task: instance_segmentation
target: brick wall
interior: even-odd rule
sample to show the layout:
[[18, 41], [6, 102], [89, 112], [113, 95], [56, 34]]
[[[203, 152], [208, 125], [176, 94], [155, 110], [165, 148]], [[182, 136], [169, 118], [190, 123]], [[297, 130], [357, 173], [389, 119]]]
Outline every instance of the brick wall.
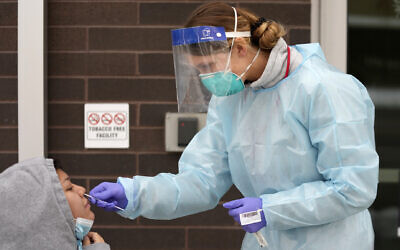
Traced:
[[18, 160], [17, 154], [18, 150], [17, 123], [18, 125], [17, 106], [17, 0], [9, 1], [0, 0], [0, 136], [1, 140], [0, 147], [0, 172], [10, 165]]
[[[164, 0], [139, 1], [129, 0], [82, 1], [78, 0], [48, 0], [48, 80], [49, 156], [58, 159], [75, 182], [89, 189], [102, 181], [114, 181], [119, 176], [147, 175], [152, 176], [160, 172], [177, 172], [177, 164], [180, 154], [164, 152], [164, 112], [177, 111], [173, 64], [171, 50], [170, 30], [183, 24], [188, 14], [204, 1]], [[141, 218], [131, 221], [95, 208], [96, 215], [95, 230], [101, 233], [114, 249], [240, 249], [243, 232], [220, 205], [214, 210], [170, 221], [157, 221]], [[8, 143], [0, 143], [0, 167], [17, 160], [17, 89], [16, 24], [17, 6], [16, 1], [0, 0], [0, 137]], [[130, 148], [125, 150], [92, 150], [84, 149], [83, 111], [85, 102], [127, 102], [130, 106]], [[310, 0], [283, 0], [255, 1], [238, 1], [227, 1], [234, 5], [247, 8], [262, 16], [280, 21], [288, 27], [287, 41], [291, 44], [308, 42], [310, 35]], [[220, 202], [240, 198], [239, 192], [233, 187]]]

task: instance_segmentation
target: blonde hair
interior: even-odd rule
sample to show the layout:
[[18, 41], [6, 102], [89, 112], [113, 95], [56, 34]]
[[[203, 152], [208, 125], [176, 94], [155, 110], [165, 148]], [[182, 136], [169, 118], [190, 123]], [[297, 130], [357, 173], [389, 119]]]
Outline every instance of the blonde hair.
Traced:
[[[237, 11], [237, 31], [249, 31], [254, 29], [251, 34], [251, 38], [247, 41], [254, 46], [263, 50], [271, 50], [276, 44], [279, 39], [286, 34], [285, 28], [280, 24], [271, 20], [256, 24], [260, 19], [254, 14], [244, 9], [235, 7]], [[212, 2], [200, 6], [192, 13], [185, 25], [185, 27], [205, 26], [223, 26], [227, 32], [233, 31], [235, 19], [234, 12], [231, 6], [225, 3], [219, 2]]]

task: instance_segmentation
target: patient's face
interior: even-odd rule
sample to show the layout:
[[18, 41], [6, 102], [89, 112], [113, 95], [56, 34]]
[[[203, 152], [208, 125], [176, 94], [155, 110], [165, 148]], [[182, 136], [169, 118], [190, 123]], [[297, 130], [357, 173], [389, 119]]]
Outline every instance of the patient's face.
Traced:
[[90, 209], [90, 202], [82, 195], [87, 191], [84, 187], [71, 183], [69, 176], [61, 169], [57, 169], [56, 171], [68, 202], [73, 216], [75, 218], [79, 217], [87, 219], [94, 220], [95, 215]]

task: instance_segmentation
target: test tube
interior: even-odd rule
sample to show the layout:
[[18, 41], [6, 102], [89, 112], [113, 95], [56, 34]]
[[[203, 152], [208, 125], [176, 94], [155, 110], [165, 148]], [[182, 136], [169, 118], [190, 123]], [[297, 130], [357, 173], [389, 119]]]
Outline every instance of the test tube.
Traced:
[[267, 242], [259, 230], [258, 232], [254, 233], [257, 240], [261, 248], [262, 247], [268, 247], [268, 243]]

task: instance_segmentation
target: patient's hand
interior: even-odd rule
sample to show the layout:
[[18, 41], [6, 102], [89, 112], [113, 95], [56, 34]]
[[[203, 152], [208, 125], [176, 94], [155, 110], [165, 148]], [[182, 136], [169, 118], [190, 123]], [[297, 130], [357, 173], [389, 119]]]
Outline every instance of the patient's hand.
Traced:
[[86, 246], [92, 244], [98, 243], [102, 243], [106, 242], [104, 240], [98, 233], [94, 232], [90, 232], [84, 237], [83, 242], [83, 246]]

